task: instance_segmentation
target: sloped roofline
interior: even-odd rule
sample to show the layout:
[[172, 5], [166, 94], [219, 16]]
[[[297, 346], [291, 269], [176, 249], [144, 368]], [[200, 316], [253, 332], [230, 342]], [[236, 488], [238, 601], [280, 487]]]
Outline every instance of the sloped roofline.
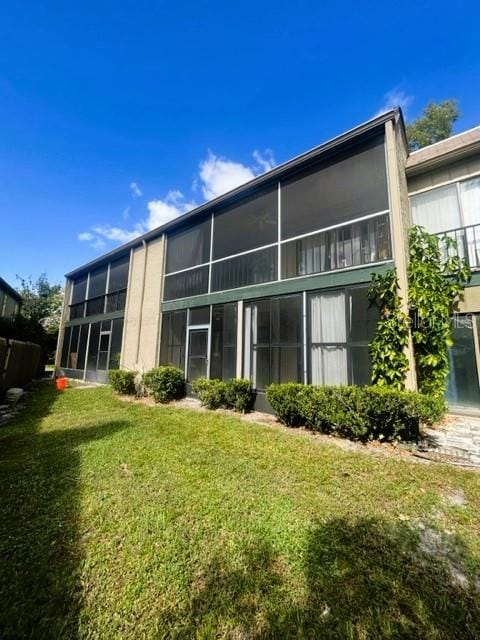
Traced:
[[22, 302], [23, 300], [22, 296], [10, 285], [1, 277], [0, 278], [0, 289], [1, 289], [7, 292], [11, 297], [15, 298], [17, 302]]
[[285, 162], [241, 185], [152, 230], [77, 268], [67, 273], [65, 277], [72, 278], [112, 260], [127, 254], [131, 249], [160, 236], [164, 233], [181, 226], [188, 221], [222, 205], [233, 204], [236, 200], [256, 191], [262, 186], [279, 179], [289, 172], [306, 166], [333, 151], [338, 147], [353, 141], [358, 137], [366, 134], [392, 120], [399, 122], [405, 145], [406, 137], [403, 116], [400, 107], [396, 107], [381, 114]]

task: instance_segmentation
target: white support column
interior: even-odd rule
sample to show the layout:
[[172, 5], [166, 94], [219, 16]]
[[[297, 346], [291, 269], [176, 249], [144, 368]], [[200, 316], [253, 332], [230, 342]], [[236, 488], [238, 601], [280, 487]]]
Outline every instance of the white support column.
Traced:
[[236, 378], [243, 378], [243, 327], [244, 324], [243, 301], [237, 301], [237, 329], [236, 352]]

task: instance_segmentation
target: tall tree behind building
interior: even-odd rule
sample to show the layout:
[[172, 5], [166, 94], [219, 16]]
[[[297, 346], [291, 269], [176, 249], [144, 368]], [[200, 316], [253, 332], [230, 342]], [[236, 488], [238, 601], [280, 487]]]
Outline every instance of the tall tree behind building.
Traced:
[[422, 115], [420, 116], [406, 127], [410, 150], [414, 151], [439, 141], [446, 139], [452, 135], [453, 127], [454, 122], [459, 118], [460, 113], [457, 100], [453, 99], [449, 99], [438, 103], [431, 102], [425, 108]]

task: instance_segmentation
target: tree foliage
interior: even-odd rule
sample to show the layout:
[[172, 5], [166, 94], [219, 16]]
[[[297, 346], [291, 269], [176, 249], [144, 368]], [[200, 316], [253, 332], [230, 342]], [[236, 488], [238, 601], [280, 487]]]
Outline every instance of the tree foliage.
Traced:
[[439, 103], [431, 102], [425, 108], [422, 115], [406, 127], [410, 150], [414, 151], [439, 141], [446, 139], [452, 135], [453, 125], [458, 118], [460, 114], [457, 100], [450, 99]]
[[457, 301], [470, 277], [470, 270], [465, 260], [458, 256], [455, 241], [447, 236], [441, 237], [427, 233], [424, 228], [416, 226], [411, 229], [409, 235], [409, 248], [410, 256], [408, 270], [409, 294], [409, 302], [418, 385], [421, 392], [437, 397], [444, 397], [449, 369], [448, 349], [452, 344], [452, 332], [451, 319]]
[[470, 270], [464, 259], [458, 256], [455, 241], [447, 236], [440, 237], [430, 234], [423, 228], [416, 226], [409, 231], [409, 257], [408, 274], [410, 318], [401, 309], [401, 299], [398, 293], [398, 284], [395, 267], [382, 274], [373, 274], [369, 292], [370, 300], [379, 306], [380, 315], [375, 336], [369, 346], [372, 363], [372, 384], [389, 386], [399, 389], [403, 388], [408, 366], [408, 361], [405, 352], [411, 330], [419, 391], [434, 399], [440, 399], [444, 396], [449, 369], [448, 350], [452, 343], [452, 330], [451, 319], [458, 301], [470, 277]]
[[21, 310], [21, 315], [32, 321], [40, 323], [47, 333], [57, 334], [60, 324], [63, 302], [63, 290], [60, 284], [50, 284], [45, 273], [43, 273], [35, 281], [30, 277], [27, 279], [20, 278], [21, 285], [19, 291], [23, 300]]
[[385, 385], [398, 389], [403, 389], [409, 365], [405, 350], [408, 343], [409, 335], [408, 318], [401, 308], [401, 299], [398, 293], [398, 281], [395, 267], [382, 274], [373, 274], [371, 284], [368, 291], [368, 295], [371, 302], [377, 305], [379, 312], [379, 318], [375, 335], [369, 346], [372, 365], [372, 383], [381, 386]]

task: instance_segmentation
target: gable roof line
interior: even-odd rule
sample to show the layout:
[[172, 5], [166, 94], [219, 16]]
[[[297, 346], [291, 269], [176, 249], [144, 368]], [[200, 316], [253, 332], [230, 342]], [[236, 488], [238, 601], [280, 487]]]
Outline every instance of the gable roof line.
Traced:
[[306, 165], [339, 146], [348, 142], [380, 126], [390, 120], [400, 121], [404, 132], [403, 116], [400, 107], [396, 107], [377, 116], [307, 151], [302, 153], [243, 184], [181, 215], [154, 229], [149, 231], [101, 256], [67, 273], [65, 277], [70, 278], [109, 261], [115, 257], [119, 257], [146, 241], [152, 240], [169, 230], [181, 225], [192, 218], [199, 216], [220, 205], [235, 201], [235, 199], [257, 189], [261, 186], [280, 177], [291, 170]]

